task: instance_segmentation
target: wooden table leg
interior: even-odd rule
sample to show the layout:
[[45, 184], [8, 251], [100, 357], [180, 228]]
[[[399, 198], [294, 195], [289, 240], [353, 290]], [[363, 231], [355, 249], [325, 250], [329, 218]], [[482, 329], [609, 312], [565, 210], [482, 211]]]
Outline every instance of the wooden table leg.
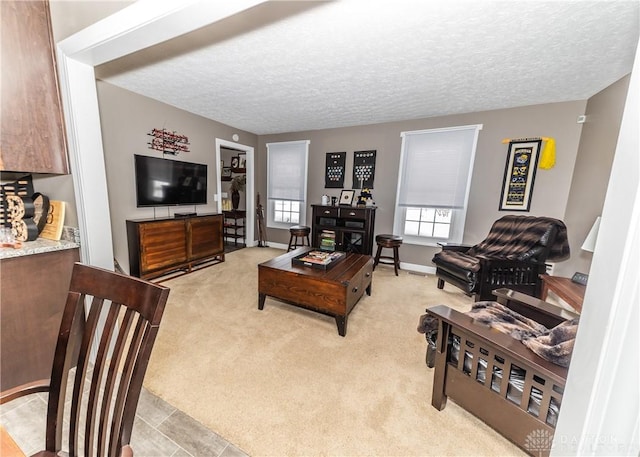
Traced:
[[260, 293], [259, 294], [259, 299], [258, 308], [259, 310], [263, 310], [265, 301], [266, 299], [266, 294]]
[[344, 337], [346, 335], [347, 323], [347, 316], [335, 316], [336, 323], [338, 328], [338, 332], [340, 336]]

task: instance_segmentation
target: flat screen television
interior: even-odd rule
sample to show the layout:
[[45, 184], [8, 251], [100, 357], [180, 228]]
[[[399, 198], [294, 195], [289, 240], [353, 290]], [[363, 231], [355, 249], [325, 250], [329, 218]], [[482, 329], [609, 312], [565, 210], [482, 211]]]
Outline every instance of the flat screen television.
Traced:
[[134, 154], [136, 190], [137, 207], [165, 206], [207, 204], [207, 165]]

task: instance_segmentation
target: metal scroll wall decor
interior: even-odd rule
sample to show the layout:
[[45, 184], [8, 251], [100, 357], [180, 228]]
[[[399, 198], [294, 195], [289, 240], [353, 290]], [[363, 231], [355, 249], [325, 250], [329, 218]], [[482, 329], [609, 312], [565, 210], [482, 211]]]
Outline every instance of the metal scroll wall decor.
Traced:
[[376, 150], [370, 150], [366, 151], [355, 151], [354, 154], [353, 177], [353, 189], [361, 189], [365, 188], [374, 189], [375, 168], [376, 156]]
[[344, 181], [346, 157], [346, 152], [331, 152], [326, 154], [325, 184], [325, 188], [344, 188]]
[[154, 129], [148, 134], [152, 138], [148, 144], [149, 149], [161, 151], [165, 154], [177, 155], [181, 152], [189, 152], [189, 144], [188, 137], [175, 132], [170, 132], [165, 129]]
[[541, 144], [541, 138], [531, 139], [513, 140], [509, 143], [499, 210], [502, 211], [529, 211], [533, 191], [533, 187]]

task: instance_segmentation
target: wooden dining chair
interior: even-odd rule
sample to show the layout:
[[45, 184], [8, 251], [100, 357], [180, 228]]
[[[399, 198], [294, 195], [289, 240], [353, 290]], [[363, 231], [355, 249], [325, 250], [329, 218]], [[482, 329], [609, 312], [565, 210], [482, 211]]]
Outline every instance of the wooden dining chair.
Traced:
[[[143, 380], [169, 292], [169, 288], [139, 279], [99, 268], [75, 263], [54, 356], [51, 378], [23, 385], [2, 393], [0, 404], [36, 392], [48, 392], [45, 450], [35, 456], [55, 456], [63, 449], [72, 457], [79, 455], [116, 457], [134, 454], [129, 446], [135, 414]], [[63, 423], [68, 430], [63, 441]], [[85, 307], [89, 313], [85, 321]]]

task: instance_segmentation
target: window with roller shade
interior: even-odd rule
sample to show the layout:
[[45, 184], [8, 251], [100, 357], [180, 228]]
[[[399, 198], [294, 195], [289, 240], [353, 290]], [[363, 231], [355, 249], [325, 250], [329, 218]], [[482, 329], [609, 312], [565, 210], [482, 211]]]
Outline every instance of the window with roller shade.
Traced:
[[288, 229], [291, 225], [305, 224], [306, 216], [307, 170], [309, 140], [272, 143], [267, 144], [267, 227]]
[[471, 125], [449, 128], [402, 132], [402, 145], [394, 223], [394, 233], [402, 235], [406, 243], [430, 245], [440, 242], [460, 243], [463, 236], [469, 190], [478, 135], [483, 125]]

